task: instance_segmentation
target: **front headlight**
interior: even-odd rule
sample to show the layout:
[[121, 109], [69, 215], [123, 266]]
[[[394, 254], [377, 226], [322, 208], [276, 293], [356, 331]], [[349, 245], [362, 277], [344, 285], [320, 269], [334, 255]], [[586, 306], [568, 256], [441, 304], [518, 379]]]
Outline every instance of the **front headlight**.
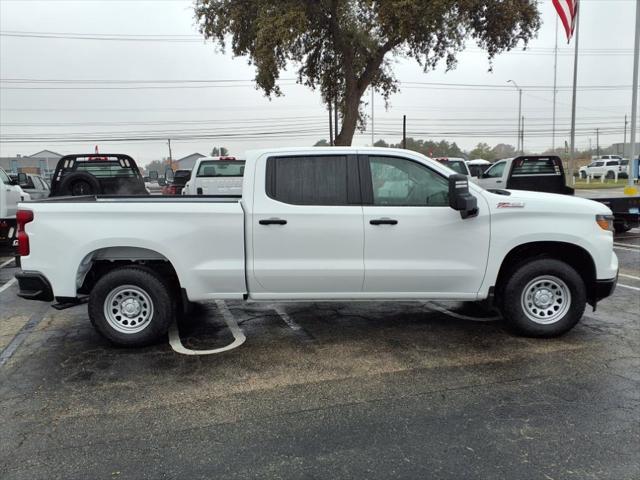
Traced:
[[596, 222], [603, 230], [607, 230], [613, 232], [614, 230], [614, 217], [611, 215], [596, 215]]

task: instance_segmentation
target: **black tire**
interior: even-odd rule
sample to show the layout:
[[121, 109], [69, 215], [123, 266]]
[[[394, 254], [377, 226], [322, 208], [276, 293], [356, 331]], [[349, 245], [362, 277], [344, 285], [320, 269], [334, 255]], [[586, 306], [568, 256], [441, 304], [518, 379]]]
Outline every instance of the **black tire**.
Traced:
[[[160, 276], [152, 270], [142, 267], [120, 267], [109, 272], [99, 279], [92, 290], [89, 298], [88, 311], [91, 322], [98, 332], [116, 345], [127, 347], [137, 347], [153, 344], [166, 337], [168, 330], [176, 315], [176, 304], [170, 285], [162, 280]], [[148, 308], [150, 311], [143, 310], [133, 315], [140, 315], [140, 317], [127, 318], [128, 313], [124, 313], [124, 302], [129, 298], [137, 302], [140, 309]], [[109, 299], [112, 293], [118, 292], [118, 289], [124, 289], [123, 296], [113, 298], [113, 315], [108, 320], [105, 310], [105, 302], [111, 303]], [[139, 321], [137, 328], [143, 328], [139, 331], [134, 331], [136, 327], [134, 321]], [[120, 320], [115, 320], [118, 312]], [[118, 325], [120, 330], [113, 326]], [[130, 320], [131, 324], [125, 326]], [[128, 329], [132, 331], [122, 331]], [[151, 302], [148, 306], [147, 301]]]
[[[520, 335], [534, 337], [554, 337], [564, 334], [576, 325], [583, 315], [586, 305], [586, 291], [584, 282], [576, 270], [564, 262], [559, 260], [548, 258], [539, 258], [519, 265], [508, 274], [502, 290], [501, 301], [501, 309], [504, 318], [510, 328]], [[535, 292], [543, 294], [539, 299], [553, 301], [549, 306], [538, 307], [533, 301], [528, 302], [527, 297], [524, 293], [525, 289], [530, 293]], [[536, 315], [533, 311], [540, 315], [552, 315], [546, 318], [539, 318], [535, 322], [531, 317]], [[562, 296], [566, 289], [570, 294], [570, 302], [566, 293]], [[548, 296], [545, 292], [549, 292], [553, 294]], [[563, 298], [568, 301], [561, 303]], [[539, 285], [540, 289], [534, 290]], [[547, 321], [551, 323], [540, 323]]]
[[615, 175], [613, 171], [608, 171], [606, 174], [605, 178], [607, 179], [611, 179], [615, 178]]
[[580, 172], [580, 178], [582, 179], [586, 179], [587, 177], [587, 175], [585, 171], [581, 171], [583, 172]]
[[61, 182], [59, 190], [61, 196], [96, 195], [101, 193], [100, 185], [95, 176], [87, 172], [74, 172], [64, 177]]
[[627, 232], [631, 230], [631, 226], [628, 225], [624, 223], [614, 223], [614, 229], [615, 233], [619, 234]]

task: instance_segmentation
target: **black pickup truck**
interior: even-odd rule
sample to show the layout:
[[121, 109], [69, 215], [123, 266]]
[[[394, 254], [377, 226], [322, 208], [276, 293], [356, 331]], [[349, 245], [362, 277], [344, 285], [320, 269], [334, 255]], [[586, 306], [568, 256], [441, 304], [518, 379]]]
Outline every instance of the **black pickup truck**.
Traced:
[[124, 154], [78, 154], [66, 155], [59, 159], [51, 181], [51, 190], [50, 197], [65, 196], [94, 195], [148, 195], [143, 178], [133, 158]]
[[[559, 156], [538, 156], [528, 155], [498, 161], [478, 177], [477, 183], [484, 188], [491, 190], [526, 190], [571, 195], [577, 194], [574, 189], [566, 185], [565, 173], [562, 161]], [[611, 209], [614, 215], [614, 226], [617, 233], [621, 233], [640, 226], [640, 196], [636, 195], [632, 196], [624, 195], [595, 197], [587, 194], [586, 198], [605, 204]]]

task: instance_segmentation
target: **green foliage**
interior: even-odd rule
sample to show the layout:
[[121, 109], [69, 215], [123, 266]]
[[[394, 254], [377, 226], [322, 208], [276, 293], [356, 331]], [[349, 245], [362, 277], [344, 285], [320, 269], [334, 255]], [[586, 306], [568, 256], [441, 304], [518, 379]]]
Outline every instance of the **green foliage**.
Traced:
[[256, 83], [268, 96], [281, 94], [277, 81], [282, 70], [292, 65], [297, 71], [298, 82], [314, 89], [319, 89], [325, 103], [336, 98], [342, 118], [341, 130], [336, 140], [336, 145], [350, 145], [358, 123], [362, 123], [361, 98], [370, 85], [386, 99], [399, 88], [392, 70], [392, 58], [402, 56], [415, 59], [427, 73], [444, 60], [448, 70], [455, 67], [457, 54], [463, 50], [467, 40], [474, 40], [480, 48], [486, 50], [490, 60], [499, 53], [515, 48], [520, 41], [525, 45], [537, 32], [541, 23], [536, 0], [257, 0], [195, 0], [195, 16], [202, 34], [208, 39], [212, 39], [224, 48], [228, 42], [234, 55], [247, 56], [256, 69]]
[[[494, 159], [498, 159], [511, 158], [516, 156], [516, 148], [511, 145], [507, 144], [500, 143], [495, 146], [491, 149], [491, 153]], [[480, 157], [483, 158], [485, 157]]]
[[220, 156], [227, 156], [229, 152], [227, 148], [223, 147], [213, 147], [212, 151], [211, 152], [211, 156], [215, 157]]
[[482, 142], [477, 145], [475, 149], [474, 149], [469, 152], [469, 159], [482, 159], [492, 161], [496, 158], [494, 153], [490, 146], [486, 143]]

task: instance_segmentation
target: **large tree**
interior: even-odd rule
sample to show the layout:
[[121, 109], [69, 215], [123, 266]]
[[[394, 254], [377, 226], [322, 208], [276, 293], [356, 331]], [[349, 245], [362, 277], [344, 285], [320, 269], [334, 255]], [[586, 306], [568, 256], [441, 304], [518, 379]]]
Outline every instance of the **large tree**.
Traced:
[[350, 145], [359, 121], [363, 120], [360, 98], [371, 85], [387, 99], [398, 87], [392, 71], [392, 57], [404, 56], [415, 59], [427, 73], [443, 59], [448, 70], [455, 66], [457, 54], [464, 49], [466, 40], [471, 39], [487, 52], [490, 60], [498, 53], [514, 48], [521, 41], [525, 46], [539, 29], [540, 19], [536, 0], [195, 0], [195, 16], [204, 38], [216, 40], [223, 48], [229, 41], [234, 55], [246, 55], [255, 66], [257, 85], [269, 96], [282, 94], [277, 84], [281, 71], [291, 64], [297, 69], [298, 82], [320, 91], [325, 102], [336, 101], [342, 118], [341, 130], [334, 142], [338, 145]]

